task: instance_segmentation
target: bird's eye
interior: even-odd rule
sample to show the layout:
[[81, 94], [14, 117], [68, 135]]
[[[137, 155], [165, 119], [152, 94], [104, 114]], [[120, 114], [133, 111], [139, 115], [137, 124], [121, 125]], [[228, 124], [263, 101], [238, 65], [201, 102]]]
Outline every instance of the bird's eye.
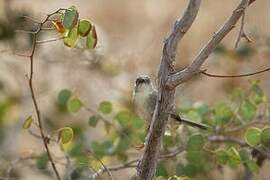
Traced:
[[142, 80], [143, 79], [139, 78], [137, 79], [136, 80], [136, 85], [140, 84], [142, 81]]

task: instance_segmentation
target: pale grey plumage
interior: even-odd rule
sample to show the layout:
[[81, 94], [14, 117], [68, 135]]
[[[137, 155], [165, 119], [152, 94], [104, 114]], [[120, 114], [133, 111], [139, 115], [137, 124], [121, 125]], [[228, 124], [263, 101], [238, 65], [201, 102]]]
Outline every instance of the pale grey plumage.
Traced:
[[134, 89], [133, 94], [133, 100], [135, 107], [136, 113], [142, 118], [146, 120], [147, 126], [147, 128], [150, 124], [153, 113], [155, 109], [155, 107], [157, 96], [157, 92], [154, 88], [152, 84], [149, 76], [143, 75], [141, 76], [139, 76], [136, 80]]
[[[149, 128], [155, 108], [158, 94], [156, 89], [154, 88], [149, 76], [144, 75], [140, 75], [136, 80], [134, 89], [133, 94], [133, 100], [135, 107], [136, 113], [142, 118], [146, 121], [146, 125], [147, 129]], [[177, 121], [181, 123], [184, 123], [190, 126], [195, 127], [202, 129], [207, 129], [207, 126], [194, 122], [184, 119], [180, 118], [180, 116], [175, 113], [171, 113], [171, 117]]]

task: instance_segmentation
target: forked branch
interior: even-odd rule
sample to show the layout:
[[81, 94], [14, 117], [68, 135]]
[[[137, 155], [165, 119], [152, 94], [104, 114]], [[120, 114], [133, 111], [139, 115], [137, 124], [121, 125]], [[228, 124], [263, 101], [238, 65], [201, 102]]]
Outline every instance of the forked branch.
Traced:
[[23, 57], [27, 57], [31, 60], [30, 61], [29, 78], [28, 81], [32, 99], [34, 106], [35, 111], [37, 116], [38, 128], [39, 128], [41, 137], [49, 160], [52, 166], [54, 172], [58, 180], [62, 180], [61, 179], [60, 175], [57, 169], [51, 153], [49, 147], [47, 139], [48, 139], [47, 136], [44, 131], [43, 123], [41, 117], [40, 111], [35, 93], [33, 85], [34, 65], [34, 57], [38, 40], [37, 39], [37, 38], [39, 34], [42, 30], [43, 25], [48, 21], [49, 21], [50, 17], [54, 15], [59, 13], [62, 9], [60, 9], [48, 15], [47, 16], [42, 22], [38, 23], [38, 28], [36, 31], [32, 32], [33, 36], [33, 40], [32, 49], [30, 55], [27, 55]]
[[234, 27], [243, 14], [245, 7], [256, 0], [242, 0], [231, 16], [220, 29], [212, 38], [201, 50], [190, 65], [182, 71], [175, 72], [174, 67], [174, 61], [175, 61], [177, 45], [183, 36], [188, 30], [194, 21], [200, 6], [201, 0], [189, 0], [189, 4], [181, 20], [177, 20], [171, 33], [165, 41], [158, 76], [158, 98], [154, 114], [151, 123], [146, 142], [145, 150], [141, 160], [138, 165], [137, 170], [137, 175], [139, 180], [150, 180], [154, 179], [155, 172], [159, 154], [161, 142], [169, 115], [174, 110], [175, 88], [182, 83], [188, 80], [195, 75], [201, 72], [200, 68], [204, 62], [222, 40]]
[[199, 73], [200, 73], [200, 69], [201, 67], [208, 57], [214, 50], [217, 46], [226, 36], [235, 26], [236, 24], [243, 14], [245, 10], [246, 5], [249, 1], [249, 5], [254, 2], [256, 1], [254, 0], [250, 0], [252, 1], [246, 0], [241, 0], [240, 4], [237, 7], [233, 12], [232, 14], [224, 24], [214, 35], [211, 40], [209, 40], [207, 44], [203, 47], [194, 59], [192, 63], [183, 70], [175, 73], [169, 76], [169, 79], [167, 83], [167, 86], [171, 89], [175, 88], [175, 87], [184, 82], [185, 82], [195, 75]]
[[146, 142], [145, 149], [144, 153], [141, 160], [138, 165], [137, 169], [137, 173], [138, 179], [143, 180], [150, 180], [154, 179], [160, 148], [162, 137], [164, 133], [166, 124], [170, 113], [173, 109], [174, 105], [174, 91], [171, 91], [165, 86], [167, 81], [168, 75], [174, 72], [174, 68], [173, 64], [175, 60], [176, 53], [176, 49], [179, 42], [191, 26], [197, 15], [200, 6], [201, 0], [189, 0], [189, 3], [181, 19], [176, 21], [172, 31], [168, 37], [165, 41], [163, 48], [163, 52], [160, 65], [158, 77], [158, 99], [153, 117], [151, 123]]

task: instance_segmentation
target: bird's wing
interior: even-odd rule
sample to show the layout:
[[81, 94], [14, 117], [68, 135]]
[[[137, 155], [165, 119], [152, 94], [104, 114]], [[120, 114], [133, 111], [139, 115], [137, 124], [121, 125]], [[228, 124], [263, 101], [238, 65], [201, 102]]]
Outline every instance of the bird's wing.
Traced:
[[155, 108], [157, 100], [157, 91], [154, 90], [149, 96], [149, 100], [148, 103], [149, 103], [147, 107], [149, 107], [149, 113], [150, 111], [152, 116], [153, 115]]

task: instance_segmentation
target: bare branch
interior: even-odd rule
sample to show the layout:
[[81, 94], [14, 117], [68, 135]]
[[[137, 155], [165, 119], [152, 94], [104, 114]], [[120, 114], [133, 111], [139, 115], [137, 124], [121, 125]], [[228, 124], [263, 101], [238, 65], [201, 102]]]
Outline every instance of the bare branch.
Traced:
[[238, 132], [253, 125], [263, 124], [267, 124], [270, 123], [270, 121], [267, 119], [262, 119], [262, 117], [258, 117], [258, 118], [254, 120], [241, 125], [233, 128], [231, 128], [225, 131], [224, 133], [229, 133]]
[[[223, 39], [235, 26], [235, 25], [243, 14], [245, 5], [250, 1], [248, 0], [241, 0], [240, 4], [237, 7], [233, 12], [231, 16], [218, 31], [219, 32], [215, 33], [211, 40], [209, 40], [207, 44], [202, 48], [191, 64], [181, 71], [171, 74], [167, 83], [167, 86], [171, 89], [175, 88], [178, 85], [184, 82], [185, 82], [195, 75], [199, 73], [201, 67], [208, 57]], [[250, 4], [256, 0], [254, 0], [249, 3]]]
[[[241, 23], [240, 30], [235, 44], [235, 48], [237, 48], [239, 44], [242, 37], [247, 37], [247, 36], [244, 31], [245, 20], [246, 10], [248, 6], [249, 2], [248, 0], [243, 8], [243, 13]], [[247, 39], [249, 39], [248, 37]]]
[[175, 60], [178, 43], [183, 37], [187, 31], [188, 31], [195, 19], [199, 10], [201, 0], [190, 0], [189, 3], [189, 4], [182, 18], [177, 20], [176, 21], [172, 30], [172, 31], [169, 36], [166, 40], [167, 41], [165, 44], [163, 51], [169, 60], [170, 65], [172, 68], [172, 64]]
[[49, 21], [50, 17], [60, 12], [61, 10], [62, 9], [58, 9], [58, 10], [52, 13], [47, 15], [45, 19], [40, 23], [38, 24], [38, 28], [33, 35], [33, 43], [31, 52], [29, 57], [30, 61], [29, 76], [29, 81], [28, 81], [32, 99], [34, 106], [35, 111], [37, 116], [38, 125], [40, 132], [41, 137], [49, 160], [52, 166], [54, 172], [58, 180], [61, 180], [61, 178], [51, 154], [48, 143], [48, 139], [44, 132], [43, 123], [41, 117], [40, 111], [35, 93], [33, 85], [34, 64], [34, 56], [36, 48], [37, 42], [37, 37], [42, 30], [43, 25], [48, 21]]
[[236, 78], [243, 77], [247, 77], [263, 73], [269, 71], [270, 71], [270, 68], [268, 68], [258, 71], [250, 73], [245, 74], [233, 75], [220, 75], [208, 73], [207, 74], [206, 70], [201, 71], [202, 74], [209, 77], [218, 78]]
[[242, 147], [246, 147], [251, 149], [259, 151], [259, 152], [267, 158], [270, 159], [270, 152], [262, 147], [257, 147], [259, 148], [249, 146], [247, 143], [238, 139], [233, 137], [230, 137], [219, 135], [208, 136], [208, 141], [218, 143], [222, 143], [227, 142], [236, 144]]
[[56, 41], [64, 39], [66, 37], [59, 37], [57, 38], [56, 38], [45, 40], [36, 41], [36, 44], [42, 44]]
[[103, 168], [105, 172], [106, 171], [110, 180], [113, 180], [114, 179], [112, 174], [109, 168], [107, 168], [107, 167], [102, 161], [102, 159], [101, 161], [98, 157], [94, 156], [95, 160], [96, 158], [102, 166], [102, 170]]
[[[135, 160], [131, 160], [123, 164], [110, 167], [108, 167], [106, 168], [110, 171], [117, 171], [129, 168], [134, 168], [138, 166], [136, 165], [139, 161], [139, 159], [133, 159]], [[174, 150], [174, 151], [161, 155], [160, 155], [159, 159], [163, 159], [176, 157], [179, 154], [183, 152], [184, 152], [185, 149], [183, 147], [179, 147]], [[95, 173], [89, 176], [89, 179], [94, 179], [99, 176], [105, 172], [105, 170], [106, 169], [102, 168]]]
[[151, 123], [146, 142], [144, 153], [141, 160], [138, 165], [137, 170], [137, 175], [139, 180], [150, 180], [154, 179], [155, 172], [158, 159], [159, 155], [161, 140], [164, 133], [169, 114], [173, 110], [174, 106], [174, 90], [170, 90], [166, 87], [166, 83], [169, 75], [174, 72], [173, 62], [174, 64], [176, 54], [176, 50], [178, 43], [191, 26], [197, 15], [200, 6], [201, 0], [189, 0], [189, 3], [181, 19], [176, 21], [172, 31], [168, 37], [165, 41], [163, 48], [163, 52], [160, 66], [158, 76], [158, 98], [154, 114]]
[[209, 136], [208, 139], [208, 141], [212, 142], [221, 143], [227, 142], [232, 143], [238, 144], [239, 146], [244, 147], [249, 147], [247, 146], [249, 145], [244, 142], [236, 138], [232, 137], [228, 137], [220, 135], [212, 135], [214, 136]]

